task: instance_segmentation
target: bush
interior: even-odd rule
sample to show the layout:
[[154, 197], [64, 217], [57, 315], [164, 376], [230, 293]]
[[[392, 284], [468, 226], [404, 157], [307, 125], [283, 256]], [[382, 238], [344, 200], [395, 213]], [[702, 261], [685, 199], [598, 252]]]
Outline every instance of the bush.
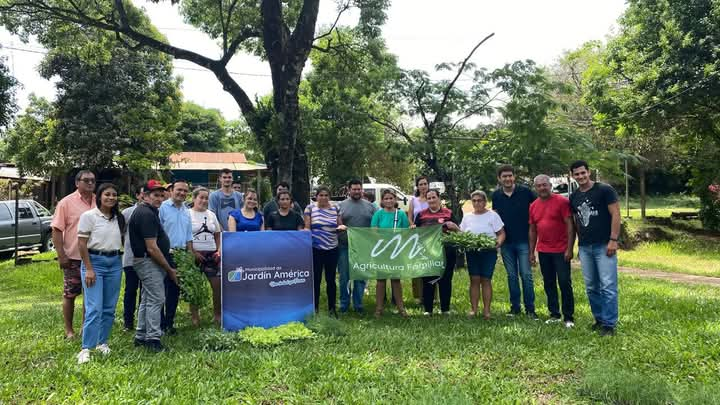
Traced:
[[707, 191], [700, 194], [701, 205], [699, 215], [704, 228], [709, 230], [720, 231], [720, 202], [716, 201], [716, 196]]

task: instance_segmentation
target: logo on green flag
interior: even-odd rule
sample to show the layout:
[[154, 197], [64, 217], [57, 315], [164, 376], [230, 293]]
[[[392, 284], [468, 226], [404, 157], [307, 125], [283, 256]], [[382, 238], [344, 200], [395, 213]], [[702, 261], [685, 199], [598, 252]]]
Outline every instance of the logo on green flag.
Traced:
[[410, 229], [348, 228], [350, 279], [357, 280], [390, 279], [404, 279], [428, 276], [439, 276], [443, 274], [445, 261], [442, 240], [442, 225]]

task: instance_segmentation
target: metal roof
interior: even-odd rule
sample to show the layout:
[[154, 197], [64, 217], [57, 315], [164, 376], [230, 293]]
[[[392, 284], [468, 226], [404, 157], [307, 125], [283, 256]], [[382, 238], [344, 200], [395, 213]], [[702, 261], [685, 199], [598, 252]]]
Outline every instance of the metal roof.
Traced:
[[267, 170], [267, 165], [248, 161], [247, 160], [244, 153], [240, 152], [181, 152], [170, 156], [170, 165], [172, 170], [219, 170], [226, 168], [236, 171], [248, 171]]

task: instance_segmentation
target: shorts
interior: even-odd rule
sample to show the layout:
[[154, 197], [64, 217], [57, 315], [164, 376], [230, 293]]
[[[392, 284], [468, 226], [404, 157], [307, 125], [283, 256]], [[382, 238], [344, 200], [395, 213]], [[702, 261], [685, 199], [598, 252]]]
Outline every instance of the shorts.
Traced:
[[487, 279], [491, 279], [493, 275], [495, 266], [497, 259], [497, 249], [492, 249], [490, 250], [468, 251], [466, 253], [467, 265], [468, 271], [471, 276], [479, 276]]
[[82, 285], [80, 268], [81, 266], [81, 260], [70, 260], [69, 268], [62, 268], [63, 272], [63, 297], [66, 298], [71, 299], [76, 297], [82, 293]]
[[208, 279], [219, 277], [221, 276], [219, 261], [214, 256], [216, 252], [198, 252], [202, 254], [205, 259], [205, 261], [200, 264], [200, 270], [205, 274]]

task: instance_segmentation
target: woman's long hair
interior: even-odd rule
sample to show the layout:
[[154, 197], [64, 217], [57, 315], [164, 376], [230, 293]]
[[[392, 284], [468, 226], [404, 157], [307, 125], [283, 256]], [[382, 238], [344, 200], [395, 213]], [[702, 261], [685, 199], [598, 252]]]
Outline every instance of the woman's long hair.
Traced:
[[[115, 205], [111, 209], [111, 214], [110, 221], [115, 217], [117, 217], [118, 226], [122, 236], [125, 232], [125, 219], [123, 215], [119, 212], [119, 202], [117, 199]], [[118, 192], [118, 188], [112, 183], [102, 183], [98, 188], [96, 192], [96, 205], [99, 209], [101, 206], [101, 200], [103, 192], [111, 188], [117, 192]]]
[[425, 180], [428, 182], [428, 191], [429, 189], [429, 179], [427, 176], [423, 175], [420, 176], [415, 179], [415, 185], [416, 189], [414, 194], [416, 197], [420, 196], [420, 193], [418, 185], [420, 181], [424, 179]]

